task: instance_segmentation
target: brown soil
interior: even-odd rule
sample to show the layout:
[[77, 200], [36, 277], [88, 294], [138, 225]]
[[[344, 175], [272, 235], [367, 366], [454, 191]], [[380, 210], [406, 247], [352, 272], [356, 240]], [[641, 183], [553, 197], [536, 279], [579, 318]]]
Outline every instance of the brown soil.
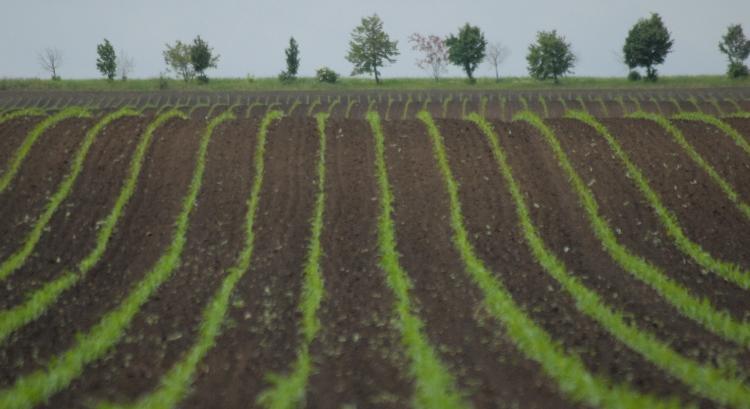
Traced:
[[310, 379], [307, 406], [313, 408], [339, 408], [347, 404], [359, 407], [384, 408], [399, 408], [408, 406], [412, 395], [412, 387], [407, 374], [407, 366], [399, 334], [395, 326], [393, 293], [385, 284], [385, 274], [378, 266], [378, 255], [376, 222], [378, 214], [378, 193], [375, 178], [373, 137], [366, 122], [333, 120], [328, 125], [327, 171], [325, 219], [321, 245], [325, 252], [322, 263], [326, 294], [320, 311], [321, 331], [310, 351], [318, 370]]
[[659, 125], [646, 121], [609, 120], [604, 122], [611, 132], [618, 140], [631, 159], [642, 171], [654, 190], [659, 194], [665, 206], [675, 213], [687, 236], [717, 258], [738, 263], [746, 269], [750, 268], [750, 255], [747, 251], [747, 243], [750, 243], [750, 224], [724, 194], [697, 165], [692, 162], [686, 154]]
[[[82, 119], [74, 118], [62, 121], [42, 134], [31, 149], [11, 182], [0, 196], [0, 259], [4, 260], [18, 250], [52, 195], [56, 192], [60, 182], [69, 172], [70, 164], [88, 129], [95, 123], [96, 119]], [[24, 127], [19, 127], [18, 131], [23, 131]], [[40, 162], [45, 166], [37, 166]]]
[[[17, 377], [45, 365], [52, 356], [65, 350], [75, 343], [75, 334], [84, 332], [97, 323], [104, 313], [115, 308], [131, 289], [134, 284], [150, 269], [165, 250], [172, 237], [174, 221], [181, 208], [181, 202], [191, 177], [198, 148], [200, 131], [205, 127], [204, 122], [172, 121], [159, 129], [154, 136], [153, 145], [145, 161], [136, 192], [127, 207], [102, 259], [82, 281], [62, 295], [60, 301], [38, 319], [11, 336], [0, 352], [0, 384], [7, 386]], [[81, 257], [83, 253], [73, 255]]]
[[[388, 169], [395, 200], [393, 213], [401, 264], [414, 284], [412, 292], [415, 307], [423, 321], [428, 338], [452, 373], [457, 375], [458, 388], [468, 395], [476, 408], [486, 408], [522, 406], [528, 408], [543, 408], [550, 407], [563, 408], [569, 405], [556, 389], [556, 385], [546, 378], [536, 363], [526, 360], [502, 333], [502, 324], [491, 317], [483, 307], [482, 294], [472, 281], [452, 243], [452, 232], [449, 221], [449, 204], [443, 181], [432, 153], [431, 143], [421, 122], [411, 121], [387, 125], [385, 129]], [[471, 192], [475, 191], [475, 182], [462, 187]]]
[[13, 119], [0, 124], [0, 175], [5, 171], [12, 156], [18, 148], [22, 145], [23, 141], [29, 132], [38, 124], [42, 121], [42, 117], [36, 116], [27, 116]]
[[[316, 189], [315, 169], [318, 146], [317, 128], [314, 119], [284, 119], [272, 125], [267, 135], [264, 178], [254, 228], [255, 238], [253, 254], [250, 268], [235, 289], [225, 329], [214, 347], [200, 365], [192, 394], [181, 407], [203, 408], [207, 407], [238, 408], [251, 406], [261, 391], [270, 385], [265, 377], [271, 373], [286, 373], [295, 359], [300, 338], [298, 332], [300, 321], [298, 307], [310, 232], [309, 222], [313, 211]], [[235, 224], [244, 226], [244, 207], [243, 214], [234, 218]], [[215, 373], [223, 373], [227, 376], [218, 377]], [[253, 161], [245, 160], [248, 165]]]

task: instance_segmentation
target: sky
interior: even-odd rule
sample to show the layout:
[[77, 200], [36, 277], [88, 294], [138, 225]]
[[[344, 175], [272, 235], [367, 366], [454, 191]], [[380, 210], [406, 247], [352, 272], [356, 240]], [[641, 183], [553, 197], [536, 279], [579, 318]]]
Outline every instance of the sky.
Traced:
[[[63, 78], [95, 78], [100, 76], [95, 66], [97, 44], [108, 38], [118, 52], [123, 49], [136, 63], [132, 77], [154, 77], [167, 70], [162, 54], [166, 44], [179, 40], [190, 42], [198, 34], [221, 56], [217, 68], [207, 72], [214, 77], [275, 76], [285, 68], [283, 51], [292, 35], [299, 41], [301, 54], [300, 76], [312, 76], [318, 67], [327, 66], [348, 77], [352, 68], [345, 58], [351, 32], [364, 16], [378, 13], [391, 40], [397, 40], [400, 53], [396, 62], [382, 70], [383, 77], [416, 77], [430, 75], [414, 65], [419, 53], [412, 50], [407, 38], [414, 32], [444, 36], [455, 32], [466, 22], [480, 27], [489, 42], [501, 42], [512, 52], [501, 68], [501, 76], [527, 76], [525, 55], [537, 31], [555, 29], [570, 42], [578, 60], [573, 74], [583, 76], [622, 76], [628, 73], [620, 58], [623, 43], [629, 29], [637, 20], [655, 12], [661, 14], [675, 41], [673, 52], [659, 69], [661, 75], [722, 74], [726, 69], [726, 57], [718, 51], [718, 43], [729, 24], [741, 24], [750, 36], [750, 0], [542, 0], [528, 1], [482, 0], [386, 0], [370, 1], [348, 0], [206, 0], [202, 1], [182, 0], [0, 0], [3, 6], [0, 16], [0, 77], [27, 78], [48, 76], [37, 63], [37, 54], [47, 47], [55, 47], [62, 51], [64, 60], [59, 73]], [[487, 64], [482, 64], [475, 75], [492, 76], [495, 71]], [[463, 75], [459, 67], [451, 67], [448, 76]]]

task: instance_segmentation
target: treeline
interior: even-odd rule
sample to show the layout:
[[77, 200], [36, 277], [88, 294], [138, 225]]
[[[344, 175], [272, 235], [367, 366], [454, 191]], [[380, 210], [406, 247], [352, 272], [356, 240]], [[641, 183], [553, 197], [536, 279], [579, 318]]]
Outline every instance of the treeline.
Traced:
[[[446, 36], [413, 34], [408, 39], [413, 49], [421, 54], [416, 66], [428, 71], [437, 82], [451, 64], [460, 67], [465, 73], [469, 82], [475, 83], [474, 72], [481, 63], [486, 62], [494, 68], [496, 81], [500, 79], [500, 66], [511, 53], [501, 42], [488, 43], [481, 29], [468, 23], [458, 29], [457, 33]], [[657, 66], [663, 64], [673, 48], [674, 40], [659, 14], [653, 13], [647, 18], [642, 18], [629, 30], [622, 49], [622, 62], [629, 67], [629, 80], [658, 81]], [[371, 74], [379, 85], [383, 68], [395, 62], [399, 54], [398, 41], [393, 41], [384, 29], [383, 22], [377, 14], [363, 18], [350, 34], [349, 49], [345, 57], [353, 66], [351, 75]], [[528, 73], [531, 77], [542, 81], [550, 79], [557, 83], [559, 79], [573, 72], [577, 59], [570, 42], [555, 30], [538, 32], [535, 41], [529, 45], [526, 57]], [[187, 82], [195, 79], [202, 84], [209, 81], [206, 70], [217, 67], [220, 56], [198, 35], [191, 43], [176, 42], [166, 45], [163, 55], [168, 72]], [[731, 78], [748, 77], [748, 70], [745, 61], [750, 55], [750, 41], [745, 36], [740, 24], [729, 25], [717, 47], [728, 59], [727, 75]], [[125, 81], [134, 68], [134, 61], [122, 51], [117, 55], [110, 41], [106, 40], [97, 46], [96, 68], [111, 82], [118, 74]], [[285, 51], [286, 69], [277, 76], [281, 82], [292, 82], [296, 79], [300, 64], [300, 50], [298, 42], [292, 37]], [[60, 79], [58, 71], [62, 61], [62, 54], [58, 49], [48, 48], [38, 56], [41, 67], [50, 74], [53, 80]], [[335, 83], [340, 75], [326, 66], [316, 70], [316, 78], [322, 82]], [[167, 87], [166, 74], [160, 74], [160, 84]]]

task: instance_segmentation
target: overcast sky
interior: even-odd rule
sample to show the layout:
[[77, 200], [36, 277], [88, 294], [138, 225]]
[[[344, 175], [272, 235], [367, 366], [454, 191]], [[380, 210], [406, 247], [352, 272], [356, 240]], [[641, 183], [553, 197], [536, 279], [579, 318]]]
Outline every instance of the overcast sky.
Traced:
[[[284, 68], [283, 50], [292, 35], [299, 41], [301, 50], [300, 75], [311, 76], [316, 68], [326, 65], [345, 75], [350, 75], [351, 66], [345, 59], [350, 33], [363, 16], [378, 13], [385, 23], [385, 29], [397, 43], [401, 53], [396, 63], [382, 70], [385, 77], [428, 75], [413, 64], [416, 57], [407, 40], [411, 33], [447, 35], [466, 22], [480, 26], [489, 41], [501, 41], [512, 51], [502, 70], [504, 75], [527, 76], [525, 58], [528, 46], [537, 31], [556, 29], [570, 41], [578, 59], [574, 74], [585, 76], [621, 76], [628, 71], [618, 60], [627, 31], [639, 19], [654, 11], [661, 14], [675, 41], [674, 51], [659, 69], [662, 74], [720, 74], [725, 72], [726, 59], [718, 50], [717, 43], [729, 24], [740, 23], [750, 36], [750, 0], [537, 0], [533, 1], [475, 0], [384, 0], [370, 1], [348, 0], [205, 0], [201, 1], [181, 0], [1, 0], [0, 20], [0, 77], [46, 77], [37, 62], [37, 53], [47, 47], [56, 47], [63, 52], [65, 60], [59, 74], [65, 78], [91, 78], [100, 76], [95, 67], [97, 44], [107, 37], [117, 50], [125, 50], [135, 61], [134, 77], [154, 77], [166, 69], [162, 55], [165, 43], [177, 40], [190, 41], [199, 34], [221, 55], [217, 69], [207, 72], [214, 77], [275, 76]], [[482, 65], [477, 75], [492, 76], [490, 66]], [[461, 75], [461, 71], [454, 67], [448, 75]]]

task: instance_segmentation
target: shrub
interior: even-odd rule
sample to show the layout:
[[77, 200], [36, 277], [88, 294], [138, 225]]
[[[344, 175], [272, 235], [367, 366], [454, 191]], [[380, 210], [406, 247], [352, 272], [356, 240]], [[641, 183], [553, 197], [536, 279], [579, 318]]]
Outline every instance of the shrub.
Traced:
[[328, 67], [321, 67], [316, 72], [316, 77], [319, 82], [332, 83], [336, 83], [340, 75]]
[[739, 78], [748, 76], [748, 68], [744, 65], [744, 61], [750, 56], [750, 40], [747, 40], [740, 24], [728, 26], [727, 33], [722, 37], [722, 41], [719, 45], [719, 49], [722, 53], [726, 54], [729, 60], [729, 64], [727, 73], [730, 78]]
[[628, 80], [633, 81], [638, 81], [642, 79], [642, 78], [641, 74], [637, 71], [635, 70], [631, 70], [628, 75]]
[[158, 82], [159, 89], [162, 90], [167, 89], [169, 84], [168, 85], [168, 80], [164, 73], [160, 73], [159, 75]]
[[740, 78], [748, 77], [749, 74], [747, 66], [741, 63], [730, 63], [728, 70], [728, 76], [733, 79]]
[[537, 41], [529, 46], [529, 52], [527, 56], [528, 67], [528, 71], [531, 77], [540, 80], [544, 80], [552, 78], [555, 83], [559, 83], [559, 78], [572, 71], [576, 58], [571, 49], [571, 44], [565, 41], [565, 38], [557, 34], [556, 29], [548, 32], [541, 31], [537, 33]]

